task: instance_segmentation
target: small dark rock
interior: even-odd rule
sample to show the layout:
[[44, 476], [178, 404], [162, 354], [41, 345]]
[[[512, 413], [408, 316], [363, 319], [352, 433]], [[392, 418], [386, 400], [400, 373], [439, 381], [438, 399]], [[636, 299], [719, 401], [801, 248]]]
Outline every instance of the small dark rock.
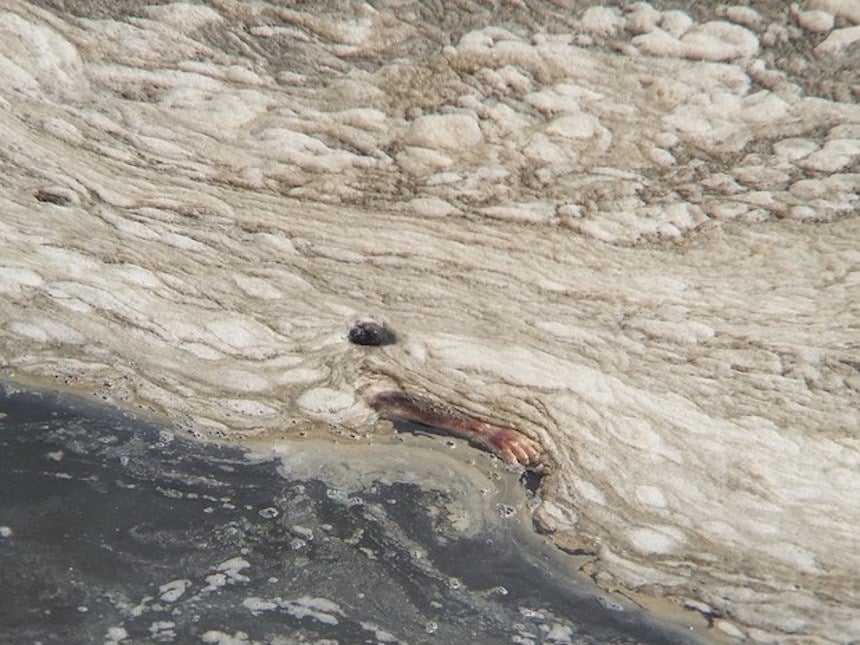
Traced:
[[368, 346], [380, 346], [393, 344], [397, 341], [394, 332], [387, 328], [384, 323], [371, 319], [362, 319], [353, 324], [348, 333], [348, 341], [354, 344]]

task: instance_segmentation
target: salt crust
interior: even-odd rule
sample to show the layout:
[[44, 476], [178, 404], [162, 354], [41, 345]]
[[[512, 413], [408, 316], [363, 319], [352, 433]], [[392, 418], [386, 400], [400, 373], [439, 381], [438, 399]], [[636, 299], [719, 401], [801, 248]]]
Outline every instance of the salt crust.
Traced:
[[451, 151], [467, 149], [480, 143], [483, 137], [477, 120], [474, 116], [463, 114], [450, 114], [448, 115], [430, 115], [421, 117], [414, 122], [407, 140], [409, 143], [435, 149], [449, 150]]
[[[761, 84], [770, 70], [762, 54], [771, 31], [739, 8], [701, 21], [639, 2], [628, 11], [594, 7], [578, 16], [583, 33], [541, 33], [477, 25], [447, 45], [421, 40], [430, 56], [392, 55], [398, 44], [424, 38], [404, 20], [358, 12], [349, 20], [291, 14], [290, 42], [303, 56], [244, 57], [225, 45], [239, 20], [226, 8], [174, 5], [150, 8], [144, 20], [65, 19], [14, 1], [0, 18], [0, 132], [11, 163], [0, 181], [0, 290], [5, 301], [0, 327], [7, 367], [121, 394], [117, 385], [201, 435], [236, 438], [284, 428], [284, 419], [369, 430], [374, 417], [352, 389], [360, 372], [387, 371], [408, 389], [431, 394], [471, 414], [520, 428], [541, 440], [558, 466], [537, 516], [544, 525], [600, 547], [600, 573], [629, 586], [655, 586], [733, 614], [732, 627], [752, 636], [782, 630], [846, 641], [860, 632], [850, 606], [857, 506], [846, 492], [856, 490], [856, 374], [849, 362], [857, 314], [848, 306], [856, 248], [858, 109], [784, 84]], [[405, 343], [370, 355], [342, 342], [345, 320], [365, 311], [385, 312]], [[856, 26], [840, 26], [822, 40], [817, 54], [839, 63], [856, 39]], [[856, 23], [856, 2], [816, 0], [802, 7]], [[207, 577], [209, 588], [241, 583], [250, 565], [241, 558]], [[337, 610], [291, 600], [293, 609], [338, 618]], [[267, 48], [285, 34], [270, 24]], [[209, 633], [211, 643], [243, 637]], [[803, 28], [827, 24], [817, 13]]]

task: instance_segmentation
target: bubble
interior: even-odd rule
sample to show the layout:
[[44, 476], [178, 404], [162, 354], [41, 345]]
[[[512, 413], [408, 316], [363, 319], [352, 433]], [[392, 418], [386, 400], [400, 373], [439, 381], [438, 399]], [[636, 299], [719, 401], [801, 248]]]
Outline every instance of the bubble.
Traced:
[[307, 541], [312, 541], [314, 538], [314, 533], [312, 529], [299, 525], [293, 525], [290, 530], [299, 537]]
[[500, 515], [504, 518], [508, 518], [514, 515], [516, 511], [515, 507], [505, 504], [499, 503], [496, 507]]
[[326, 489], [326, 497], [336, 502], [343, 503], [347, 502], [347, 495], [343, 492], [337, 489], [333, 488]]

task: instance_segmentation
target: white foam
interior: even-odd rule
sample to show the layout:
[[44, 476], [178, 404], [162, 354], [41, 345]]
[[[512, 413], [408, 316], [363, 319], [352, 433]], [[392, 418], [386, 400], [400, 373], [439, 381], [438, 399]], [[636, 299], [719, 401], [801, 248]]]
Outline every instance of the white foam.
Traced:
[[566, 643], [570, 644], [575, 643], [573, 629], [570, 625], [554, 622], [549, 624], [545, 635], [546, 641], [553, 643]]
[[247, 633], [241, 631], [237, 631], [232, 635], [216, 630], [208, 630], [201, 635], [201, 640], [205, 643], [209, 643], [215, 645], [249, 645], [251, 642]]
[[217, 573], [204, 577], [208, 585], [201, 591], [208, 592], [213, 591], [225, 586], [228, 582], [227, 576], [221, 573]]
[[123, 626], [113, 626], [108, 629], [104, 637], [105, 645], [112, 645], [120, 642], [123, 640], [128, 638], [128, 632]]
[[216, 568], [216, 571], [221, 573], [225, 576], [228, 583], [241, 582], [246, 582], [251, 579], [241, 572], [251, 566], [247, 560], [239, 556], [221, 562]]
[[159, 592], [160, 598], [163, 602], [172, 603], [179, 599], [185, 592], [192, 582], [186, 579], [177, 579], [159, 586]]
[[292, 616], [300, 620], [307, 617], [312, 618], [321, 623], [329, 625], [338, 625], [340, 621], [337, 616], [345, 616], [344, 612], [337, 603], [322, 597], [313, 597], [305, 595], [292, 600], [280, 602], [279, 605], [287, 611]]
[[249, 610], [255, 616], [264, 611], [270, 611], [278, 608], [278, 603], [272, 600], [268, 600], [256, 597], [248, 597], [243, 600], [243, 606]]
[[398, 642], [399, 639], [392, 634], [374, 623], [364, 621], [360, 621], [359, 623], [363, 629], [372, 633], [376, 641], [381, 643]]
[[176, 623], [172, 621], [155, 621], [150, 624], [149, 630], [154, 640], [171, 641], [175, 639], [176, 635], [175, 631]]

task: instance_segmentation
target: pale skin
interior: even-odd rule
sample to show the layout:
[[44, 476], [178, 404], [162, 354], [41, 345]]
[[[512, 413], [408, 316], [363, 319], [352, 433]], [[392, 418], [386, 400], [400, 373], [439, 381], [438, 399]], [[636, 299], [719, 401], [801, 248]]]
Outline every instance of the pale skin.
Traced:
[[407, 395], [397, 391], [387, 391], [373, 395], [369, 404], [384, 418], [391, 420], [404, 420], [443, 430], [468, 440], [473, 444], [494, 453], [506, 462], [530, 466], [538, 464], [542, 450], [539, 444], [513, 428], [492, 425], [465, 416], [448, 409], [425, 397]]

